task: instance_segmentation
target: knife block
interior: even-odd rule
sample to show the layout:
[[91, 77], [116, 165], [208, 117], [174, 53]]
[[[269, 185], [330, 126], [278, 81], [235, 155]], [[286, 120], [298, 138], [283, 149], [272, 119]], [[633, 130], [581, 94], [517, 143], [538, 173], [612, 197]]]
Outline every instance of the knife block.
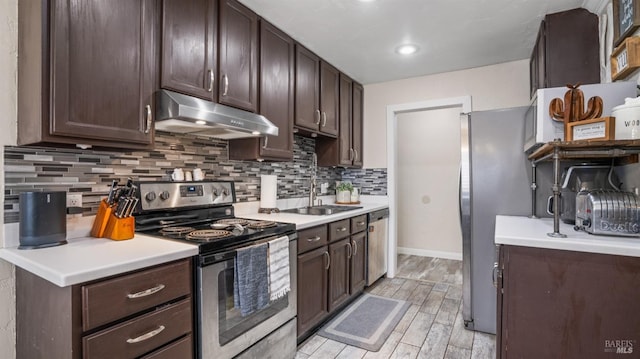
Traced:
[[104, 232], [104, 236], [113, 240], [125, 240], [134, 238], [135, 222], [135, 218], [132, 216], [121, 218], [116, 217], [114, 214], [111, 214], [107, 222]]
[[101, 238], [105, 237], [114, 240], [124, 240], [133, 238], [135, 230], [135, 218], [132, 216], [121, 218], [116, 217], [112, 211], [112, 207], [108, 205], [104, 198], [101, 202], [91, 230], [91, 236]]
[[104, 234], [108, 221], [112, 212], [112, 208], [108, 205], [105, 199], [102, 199], [99, 207], [90, 233], [92, 237], [103, 238]]

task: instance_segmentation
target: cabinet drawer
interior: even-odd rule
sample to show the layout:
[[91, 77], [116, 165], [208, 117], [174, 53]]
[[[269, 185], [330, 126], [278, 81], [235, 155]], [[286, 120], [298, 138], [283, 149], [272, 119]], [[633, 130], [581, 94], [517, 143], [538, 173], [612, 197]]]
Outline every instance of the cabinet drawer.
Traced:
[[350, 236], [350, 220], [345, 218], [345, 220], [337, 221], [329, 224], [329, 242], [332, 242]]
[[309, 250], [314, 249], [327, 244], [328, 243], [327, 236], [327, 225], [322, 225], [298, 231], [298, 253], [303, 253]]
[[88, 285], [82, 286], [82, 312], [83, 330], [86, 331], [146, 309], [152, 308], [158, 305], [191, 293], [191, 272], [189, 259], [167, 265], [146, 270]]
[[121, 359], [134, 358], [161, 346], [192, 331], [192, 320], [191, 299], [186, 299], [179, 302], [106, 329], [89, 336], [83, 338], [83, 350], [84, 358], [97, 359], [103, 358], [108, 359], [117, 358]]
[[191, 335], [187, 335], [187, 336], [179, 340], [157, 350], [149, 354], [142, 357], [141, 359], [168, 359], [185, 358], [185, 359], [194, 357], [193, 350], [193, 340]]
[[352, 234], [357, 233], [363, 231], [367, 228], [367, 215], [360, 215], [362, 216], [352, 217], [351, 220], [351, 232]]

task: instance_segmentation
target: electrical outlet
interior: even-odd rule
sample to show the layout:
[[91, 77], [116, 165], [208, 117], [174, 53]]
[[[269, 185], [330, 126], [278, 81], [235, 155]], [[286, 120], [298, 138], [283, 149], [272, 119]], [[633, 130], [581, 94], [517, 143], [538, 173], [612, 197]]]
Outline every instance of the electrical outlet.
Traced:
[[78, 193], [67, 193], [66, 200], [66, 206], [67, 208], [72, 207], [82, 207], [82, 194]]

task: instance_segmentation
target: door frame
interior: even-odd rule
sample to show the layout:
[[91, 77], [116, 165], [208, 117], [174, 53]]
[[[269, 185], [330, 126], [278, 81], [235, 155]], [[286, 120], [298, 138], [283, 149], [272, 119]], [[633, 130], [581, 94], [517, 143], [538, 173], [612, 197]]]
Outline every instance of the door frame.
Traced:
[[461, 113], [467, 113], [471, 112], [471, 95], [456, 97], [401, 104], [387, 106], [387, 194], [389, 202], [389, 221], [388, 264], [387, 277], [391, 278], [395, 277], [397, 270], [397, 215], [398, 211], [397, 186], [397, 130], [397, 125], [398, 119], [397, 115], [407, 113], [450, 108], [461, 107]]

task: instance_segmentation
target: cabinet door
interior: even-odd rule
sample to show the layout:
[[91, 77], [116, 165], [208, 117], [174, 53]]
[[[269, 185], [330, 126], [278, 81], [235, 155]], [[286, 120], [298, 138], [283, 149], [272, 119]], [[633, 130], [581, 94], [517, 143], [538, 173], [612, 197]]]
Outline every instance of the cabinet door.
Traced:
[[352, 80], [344, 74], [340, 74], [339, 100], [339, 134], [338, 138], [339, 150], [339, 164], [345, 166], [351, 166], [354, 154], [352, 143]]
[[153, 143], [152, 114], [154, 106], [152, 97], [157, 85], [157, 29], [159, 21], [158, 1], [153, 0], [123, 0], [119, 1], [56, 1], [51, 4], [51, 72], [52, 86], [50, 135], [142, 144]]
[[352, 147], [354, 151], [354, 155], [352, 163], [354, 167], [363, 167], [363, 99], [364, 91], [362, 85], [354, 82], [353, 84], [352, 107]]
[[[617, 351], [615, 344], [606, 344], [613, 341], [637, 338], [640, 318], [637, 314], [637, 300], [640, 296], [640, 258], [635, 257], [513, 246], [502, 246], [505, 252], [502, 256], [504, 263], [501, 333], [506, 333], [499, 339], [501, 358], [551, 358], [560, 357], [570, 359], [601, 357], [608, 357], [606, 349]], [[628, 343], [623, 349], [627, 350], [631, 349]], [[637, 348], [632, 348], [634, 355]]]
[[163, 5], [161, 87], [212, 101], [217, 99], [215, 82], [216, 66], [216, 60], [215, 56], [217, 28], [217, 0], [164, 0]]
[[337, 69], [325, 62], [321, 61], [320, 70], [320, 107], [321, 115], [320, 132], [327, 135], [338, 136], [339, 101], [340, 72]]
[[351, 295], [358, 293], [364, 289], [366, 282], [366, 232], [362, 232], [351, 236], [352, 255], [351, 260], [350, 290]]
[[314, 54], [300, 45], [296, 45], [295, 72], [295, 125], [309, 130], [318, 131], [321, 118], [320, 120], [319, 90], [320, 86], [319, 79], [319, 58]]
[[261, 153], [263, 157], [286, 159], [293, 160], [293, 129], [294, 107], [294, 41], [288, 36], [270, 24], [261, 20], [260, 55], [260, 113], [276, 125], [279, 130], [278, 137], [269, 137], [266, 143], [261, 146]]
[[298, 256], [297, 271], [297, 332], [298, 336], [304, 333], [320, 322], [328, 315], [327, 296], [328, 271], [329, 259], [328, 247], [325, 246]]
[[351, 239], [347, 238], [329, 245], [329, 254], [331, 261], [329, 269], [329, 312], [333, 311], [349, 298], [350, 288], [349, 278], [350, 276], [350, 259], [352, 250], [350, 240]]
[[234, 0], [221, 0], [220, 7], [220, 27], [219, 50], [218, 54], [219, 58], [219, 102], [228, 105], [254, 112], [257, 110], [258, 68], [258, 16], [246, 7]]

